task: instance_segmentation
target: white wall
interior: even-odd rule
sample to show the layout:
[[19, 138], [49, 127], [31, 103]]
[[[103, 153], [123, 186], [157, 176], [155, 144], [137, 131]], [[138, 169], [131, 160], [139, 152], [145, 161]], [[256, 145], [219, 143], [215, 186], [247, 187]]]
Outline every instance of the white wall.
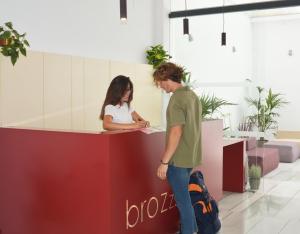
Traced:
[[[253, 61], [253, 77], [255, 82], [267, 88], [271, 88], [275, 92], [279, 92], [285, 94], [286, 99], [290, 102], [287, 106], [279, 111], [281, 115], [279, 119], [279, 129], [281, 130], [300, 131], [300, 110], [298, 107], [300, 99], [299, 91], [300, 85], [300, 30], [300, 18], [273, 18], [264, 20], [257, 20], [253, 22], [253, 44], [254, 48]], [[289, 50], [293, 50], [293, 56], [288, 55]]]
[[119, 11], [119, 0], [42, 0], [28, 0], [24, 1], [16, 0], [0, 0], [0, 25], [7, 21], [12, 21], [16, 29], [20, 32], [27, 32], [28, 38], [32, 50], [90, 57], [123, 61], [128, 61], [140, 63], [145, 63], [145, 49], [149, 46], [157, 43], [161, 43], [164, 39], [163, 33], [162, 20], [167, 23], [167, 15], [164, 9], [164, 3], [171, 1], [151, 0], [127, 0], [128, 20], [127, 24], [122, 24], [120, 20]]
[[[173, 57], [173, 61], [183, 66], [192, 73], [192, 79], [198, 81], [200, 86], [196, 91], [200, 94], [203, 93], [213, 93], [218, 97], [234, 103], [240, 103], [240, 105], [228, 108], [224, 112], [230, 113], [231, 124], [233, 128], [241, 121], [244, 114], [245, 105], [244, 100], [245, 94], [245, 79], [251, 78], [252, 66], [252, 37], [251, 24], [248, 16], [242, 13], [233, 13], [229, 14], [225, 14], [225, 30], [227, 34], [227, 47], [221, 47], [222, 18], [222, 14], [217, 14], [213, 15], [189, 17], [190, 29], [190, 33], [194, 40], [190, 42], [187, 37], [183, 35], [183, 27], [182, 18], [171, 19], [171, 50], [170, 52]], [[188, 9], [209, 7], [222, 5], [222, 1], [217, 0], [209, 1], [188, 1]], [[172, 10], [184, 10], [184, 2], [176, 0], [172, 4]], [[235, 46], [236, 52], [232, 51]]]
[[[168, 12], [184, 9], [184, 0], [128, 0], [128, 24], [122, 24], [119, 19], [119, 1], [101, 0], [80, 0], [76, 1], [66, 0], [32, 0], [22, 1], [12, 0], [8, 1], [0, 0], [0, 24], [11, 20], [18, 31], [27, 33], [32, 49], [41, 51], [131, 62], [145, 63], [145, 50], [148, 46], [159, 43], [163, 43], [166, 49], [171, 53], [174, 61], [186, 67], [188, 71], [192, 71], [192, 78], [199, 81], [202, 86], [198, 91], [199, 93], [207, 91], [227, 100], [243, 104], [233, 109], [229, 109], [232, 121], [238, 123], [245, 112], [244, 96], [247, 88], [243, 86], [245, 78], [253, 79], [255, 83], [273, 87], [274, 91], [285, 93], [290, 103], [283, 111], [280, 120], [280, 129], [289, 130], [300, 129], [299, 117], [300, 113], [297, 109], [298, 96], [297, 92], [300, 62], [298, 57], [300, 33], [299, 33], [300, 20], [298, 19], [265, 21], [254, 22], [252, 30], [248, 17], [242, 13], [225, 14], [225, 28], [228, 44], [225, 48], [220, 46], [220, 34], [222, 30], [222, 15], [217, 15], [190, 17], [190, 31], [194, 39], [191, 43], [182, 34], [182, 18], [168, 20]], [[196, 1], [188, 0], [188, 9], [216, 6], [222, 5], [222, 0], [210, 0]], [[293, 49], [294, 55], [290, 57], [286, 54], [289, 49]], [[254, 44], [252, 60], [252, 39]], [[290, 112], [295, 114], [289, 116], [285, 114]], [[236, 52], [231, 52], [234, 45]], [[225, 2], [230, 5], [230, 0]], [[212, 83], [211, 88], [208, 83]]]

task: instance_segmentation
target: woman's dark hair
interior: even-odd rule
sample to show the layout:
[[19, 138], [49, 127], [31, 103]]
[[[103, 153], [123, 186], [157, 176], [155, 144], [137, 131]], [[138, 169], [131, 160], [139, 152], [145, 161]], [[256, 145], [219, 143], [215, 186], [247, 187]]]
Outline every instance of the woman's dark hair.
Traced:
[[185, 70], [181, 67], [173, 63], [169, 62], [161, 64], [158, 68], [157, 68], [153, 74], [154, 81], [156, 84], [160, 81], [164, 81], [168, 80], [168, 79], [178, 83], [181, 83], [183, 77], [184, 71]]
[[104, 116], [105, 107], [110, 104], [111, 105], [115, 105], [120, 104], [122, 98], [128, 89], [128, 85], [131, 91], [131, 92], [129, 96], [128, 103], [127, 101], [129, 107], [131, 102], [133, 98], [133, 84], [130, 79], [131, 78], [121, 75], [119, 75], [112, 80], [106, 94], [105, 100], [102, 107], [100, 115], [100, 119], [103, 120]]

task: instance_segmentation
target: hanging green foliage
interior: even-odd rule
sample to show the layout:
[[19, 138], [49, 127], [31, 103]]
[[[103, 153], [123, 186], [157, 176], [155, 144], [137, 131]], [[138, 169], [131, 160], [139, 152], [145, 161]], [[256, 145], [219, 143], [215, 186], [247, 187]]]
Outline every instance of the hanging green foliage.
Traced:
[[13, 24], [11, 22], [7, 22], [3, 25], [5, 26], [0, 26], [0, 50], [1, 54], [10, 58], [13, 65], [17, 62], [20, 53], [25, 56], [26, 56], [27, 52], [26, 53], [26, 48], [30, 46], [28, 41], [25, 39], [26, 33], [21, 34], [13, 28]]

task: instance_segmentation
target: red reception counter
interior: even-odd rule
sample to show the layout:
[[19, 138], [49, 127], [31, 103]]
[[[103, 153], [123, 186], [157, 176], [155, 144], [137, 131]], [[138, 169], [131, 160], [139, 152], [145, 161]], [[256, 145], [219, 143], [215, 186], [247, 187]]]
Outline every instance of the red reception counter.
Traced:
[[[166, 181], [159, 180], [156, 176], [156, 172], [165, 144], [165, 132], [148, 134], [138, 131], [110, 134], [69, 132], [7, 128], [0, 128], [0, 234], [123, 234], [127, 233], [138, 234], [170, 234], [176, 232], [178, 227], [178, 215], [172, 193]], [[200, 168], [204, 173], [208, 187], [218, 201], [222, 196], [222, 121], [208, 121], [203, 123], [203, 149], [204, 161]]]

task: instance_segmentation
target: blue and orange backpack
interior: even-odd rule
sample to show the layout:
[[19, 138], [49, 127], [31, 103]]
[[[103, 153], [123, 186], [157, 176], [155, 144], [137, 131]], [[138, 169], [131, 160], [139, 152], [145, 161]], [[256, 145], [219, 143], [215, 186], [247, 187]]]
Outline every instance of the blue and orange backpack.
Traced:
[[191, 174], [189, 184], [189, 191], [196, 218], [198, 229], [198, 234], [215, 234], [219, 231], [221, 227], [221, 223], [218, 215], [219, 211], [217, 203], [214, 198], [210, 195], [204, 182], [203, 174], [199, 171], [196, 171]]

